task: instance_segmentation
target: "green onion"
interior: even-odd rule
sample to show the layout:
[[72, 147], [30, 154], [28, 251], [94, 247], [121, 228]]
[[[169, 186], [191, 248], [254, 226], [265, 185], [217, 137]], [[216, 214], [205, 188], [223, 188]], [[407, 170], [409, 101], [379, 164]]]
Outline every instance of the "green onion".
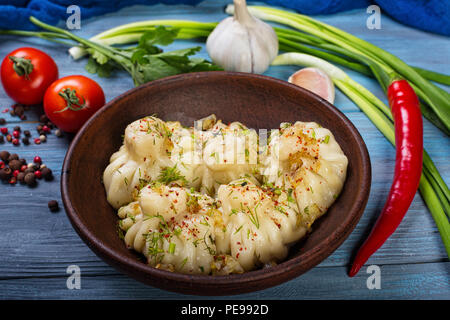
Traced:
[[168, 251], [170, 254], [174, 254], [175, 252], [176, 245], [175, 243], [171, 243], [170, 242]]
[[[450, 102], [449, 95], [444, 91], [427, 80], [415, 69], [409, 66], [397, 57], [382, 49], [372, 44], [334, 27], [304, 15], [267, 7], [253, 6], [249, 6], [248, 8], [252, 15], [258, 18], [278, 23], [284, 24], [337, 46], [349, 52], [355, 57], [360, 57], [361, 61], [370, 61], [370, 63], [375, 64], [385, 72], [389, 74], [394, 72], [404, 77], [418, 88], [417, 94], [423, 100], [425, 99], [431, 110], [435, 113], [447, 130], [450, 130]], [[234, 7], [230, 4], [225, 11], [230, 14], [234, 12]], [[323, 46], [323, 42], [316, 42], [318, 46]], [[310, 38], [306, 40], [311, 42]]]

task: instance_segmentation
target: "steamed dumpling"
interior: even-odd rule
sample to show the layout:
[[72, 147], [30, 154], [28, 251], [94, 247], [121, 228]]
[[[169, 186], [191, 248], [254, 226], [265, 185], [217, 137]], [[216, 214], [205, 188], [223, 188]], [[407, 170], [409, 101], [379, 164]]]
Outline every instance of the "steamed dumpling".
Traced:
[[131, 123], [125, 130], [124, 143], [118, 151], [111, 156], [110, 163], [104, 171], [103, 180], [109, 203], [118, 210], [120, 225], [127, 247], [143, 254], [151, 266], [177, 272], [193, 274], [222, 274], [239, 273], [282, 261], [287, 255], [290, 246], [306, 235], [314, 221], [326, 212], [342, 190], [346, 175], [348, 160], [330, 131], [313, 122], [282, 123], [279, 130], [273, 130], [267, 144], [261, 142], [255, 130], [249, 129], [239, 122], [226, 125], [212, 115], [203, 119], [198, 129], [184, 127], [178, 122], [166, 122], [154, 117], [147, 117]]

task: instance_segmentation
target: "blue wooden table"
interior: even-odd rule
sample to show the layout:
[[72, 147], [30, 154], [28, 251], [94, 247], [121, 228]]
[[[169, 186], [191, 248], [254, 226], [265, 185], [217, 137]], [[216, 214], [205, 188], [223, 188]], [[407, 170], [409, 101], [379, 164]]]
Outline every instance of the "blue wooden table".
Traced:
[[[47, 142], [40, 145], [14, 147], [10, 144], [0, 145], [0, 149], [15, 152], [30, 161], [38, 154], [48, 166], [54, 170], [56, 179], [52, 182], [42, 182], [34, 189], [19, 185], [0, 184], [0, 298], [5, 299], [107, 299], [165, 299], [205, 298], [177, 294], [146, 286], [118, 272], [98, 258], [80, 239], [62, 209], [59, 213], [51, 213], [47, 207], [48, 200], [57, 199], [62, 207], [59, 183], [61, 166], [71, 137], [58, 138], [51, 134]], [[309, 272], [287, 283], [262, 291], [232, 297], [236, 299], [381, 299], [450, 299], [450, 264], [435, 224], [418, 193], [407, 215], [396, 232], [367, 263], [379, 266], [381, 271], [381, 289], [368, 290], [366, 267], [354, 278], [348, 278], [346, 272], [352, 254], [367, 234], [381, 209], [387, 196], [394, 169], [394, 149], [359, 109], [341, 93], [337, 92], [335, 104], [357, 127], [365, 140], [371, 157], [373, 177], [371, 195], [364, 214], [353, 233], [331, 256]], [[354, 34], [397, 55], [409, 64], [449, 74], [450, 39], [408, 28], [383, 15], [380, 30], [369, 30], [366, 26], [367, 12], [363, 9], [317, 18]], [[151, 19], [187, 19], [203, 21], [218, 21], [224, 18], [223, 7], [228, 1], [213, 1], [208, 0], [195, 7], [185, 6], [134, 6], [98, 18], [83, 20], [79, 35], [89, 37], [111, 27], [130, 22]], [[85, 60], [74, 62], [61, 46], [31, 38], [0, 37], [0, 58], [19, 46], [34, 46], [48, 52], [58, 64], [61, 76], [80, 74], [91, 76], [84, 69]], [[446, 182], [450, 184], [450, 139], [426, 121], [424, 132], [425, 145]], [[134, 86], [126, 73], [118, 73], [109, 79], [93, 77], [103, 87], [108, 101]], [[7, 127], [11, 129], [16, 125], [32, 131], [35, 137], [38, 116], [43, 110], [29, 110], [25, 122], [6, 113], [0, 113], [7, 121]], [[81, 268], [81, 290], [69, 290], [66, 285], [67, 267], [75, 264]], [[383, 92], [374, 80], [349, 71], [352, 77], [385, 101]], [[286, 79], [297, 67], [270, 67], [266, 75]], [[0, 88], [0, 112], [11, 106], [12, 102]], [[177, 41], [171, 48], [193, 46], [193, 42]], [[199, 55], [207, 57], [205, 49]]]

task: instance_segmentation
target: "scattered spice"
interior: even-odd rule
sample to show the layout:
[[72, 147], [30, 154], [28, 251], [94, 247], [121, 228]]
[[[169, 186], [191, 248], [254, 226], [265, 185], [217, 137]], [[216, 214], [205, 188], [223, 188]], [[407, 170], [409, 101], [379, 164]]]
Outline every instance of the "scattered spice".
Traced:
[[52, 200], [48, 202], [48, 208], [49, 208], [51, 212], [55, 212], [59, 211], [59, 205], [57, 201], [56, 200]]
[[25, 183], [29, 186], [32, 187], [36, 185], [36, 178], [34, 174], [34, 173], [29, 172], [31, 173], [27, 173], [24, 178]]

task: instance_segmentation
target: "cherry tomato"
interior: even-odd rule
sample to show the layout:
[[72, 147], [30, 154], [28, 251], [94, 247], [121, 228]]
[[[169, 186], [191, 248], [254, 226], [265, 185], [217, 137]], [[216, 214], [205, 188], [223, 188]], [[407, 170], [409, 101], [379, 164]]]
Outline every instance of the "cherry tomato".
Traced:
[[81, 75], [74, 75], [61, 78], [51, 84], [47, 90], [44, 97], [44, 110], [48, 118], [58, 127], [62, 130], [68, 132], [77, 132], [85, 122], [99, 109], [105, 104], [105, 97], [102, 88], [93, 80]]
[[56, 64], [52, 58], [42, 51], [34, 48], [24, 47], [15, 50], [8, 54], [4, 59], [1, 65], [1, 80], [6, 93], [15, 101], [18, 103], [26, 105], [38, 104], [42, 102], [46, 90], [52, 82], [58, 78], [58, 69]]

